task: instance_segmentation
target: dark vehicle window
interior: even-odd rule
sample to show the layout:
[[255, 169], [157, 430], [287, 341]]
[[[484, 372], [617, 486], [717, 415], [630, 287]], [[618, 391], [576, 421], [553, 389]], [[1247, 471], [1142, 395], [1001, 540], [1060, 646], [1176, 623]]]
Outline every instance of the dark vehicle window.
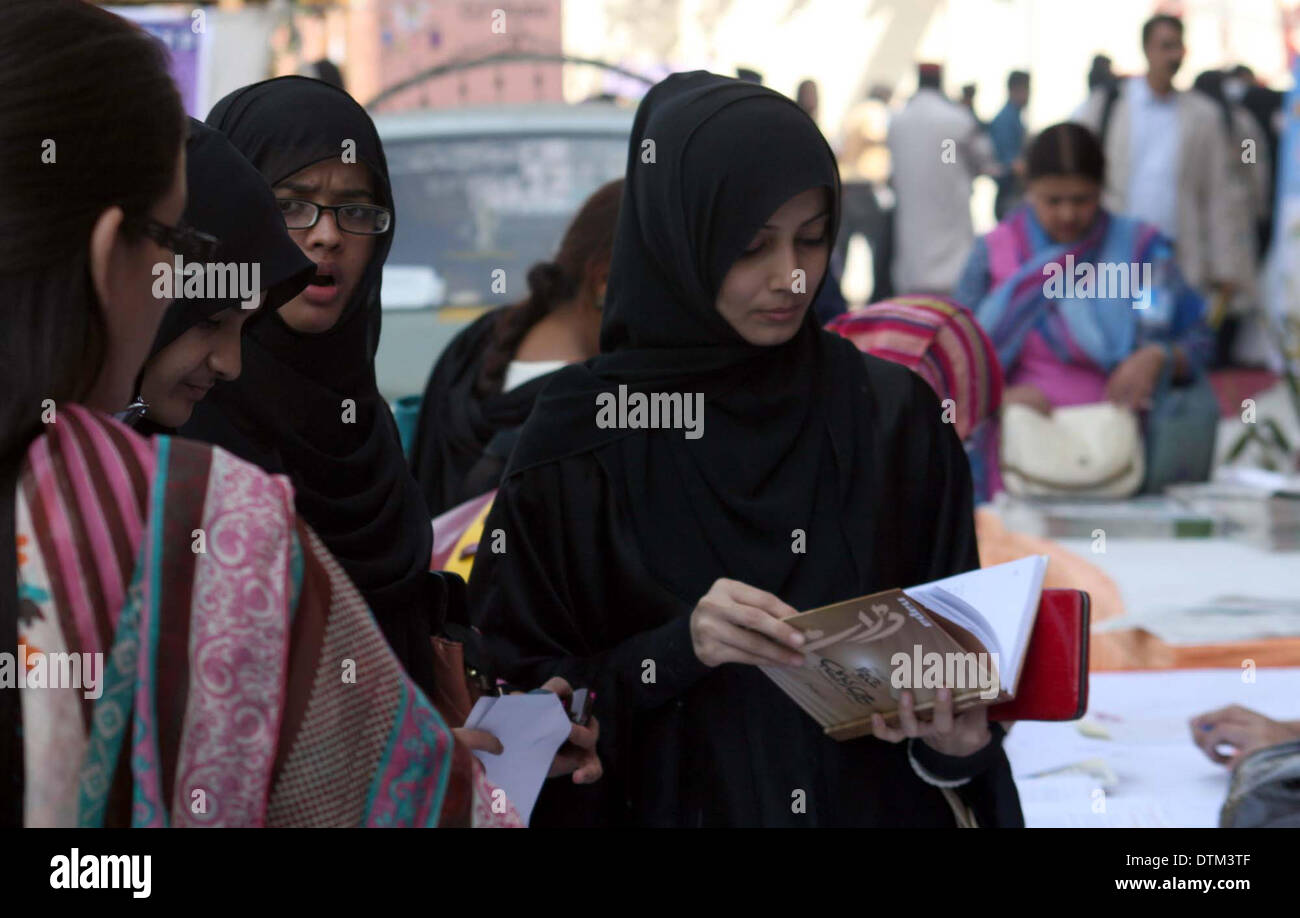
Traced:
[[[516, 301], [526, 290], [525, 274], [532, 264], [553, 254], [570, 219], [588, 195], [603, 183], [624, 174], [627, 143], [625, 134], [521, 134], [384, 141], [397, 207], [396, 231], [388, 266], [431, 266], [446, 285], [442, 305], [493, 305]], [[505, 269], [505, 291], [492, 292], [493, 270]]]

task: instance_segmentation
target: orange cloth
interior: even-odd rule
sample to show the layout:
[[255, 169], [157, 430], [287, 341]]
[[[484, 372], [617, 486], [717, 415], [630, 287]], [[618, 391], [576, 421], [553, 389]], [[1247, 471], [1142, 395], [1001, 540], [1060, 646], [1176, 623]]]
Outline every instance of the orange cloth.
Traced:
[[1125, 609], [1118, 587], [1111, 578], [1095, 565], [1054, 541], [1007, 530], [1000, 517], [990, 507], [976, 509], [976, 528], [981, 566], [988, 567], [1036, 554], [1048, 555], [1049, 561], [1043, 586], [1047, 589], [1079, 589], [1090, 593], [1092, 621], [1097, 622], [1124, 615]]
[[[1090, 671], [1220, 668], [1240, 669], [1246, 660], [1252, 660], [1256, 667], [1300, 665], [1300, 638], [1278, 638], [1207, 645], [1174, 646], [1141, 629], [1092, 634], [1090, 652]], [[1082, 589], [1091, 596], [1091, 616], [1094, 624], [1125, 614], [1125, 607], [1116, 583], [1097, 566], [1053, 541], [1007, 530], [1000, 517], [990, 507], [976, 509], [976, 527], [981, 565], [987, 567], [1035, 554], [1043, 554], [1050, 557], [1043, 588]]]

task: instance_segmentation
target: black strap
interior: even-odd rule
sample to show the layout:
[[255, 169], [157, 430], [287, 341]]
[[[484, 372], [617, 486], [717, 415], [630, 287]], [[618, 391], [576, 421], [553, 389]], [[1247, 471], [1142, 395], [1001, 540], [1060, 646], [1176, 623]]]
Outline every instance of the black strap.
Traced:
[[1107, 88], [1099, 125], [1098, 133], [1099, 141], [1103, 150], [1105, 149], [1109, 126], [1114, 106], [1119, 96], [1120, 86], [1118, 82], [1112, 82]]

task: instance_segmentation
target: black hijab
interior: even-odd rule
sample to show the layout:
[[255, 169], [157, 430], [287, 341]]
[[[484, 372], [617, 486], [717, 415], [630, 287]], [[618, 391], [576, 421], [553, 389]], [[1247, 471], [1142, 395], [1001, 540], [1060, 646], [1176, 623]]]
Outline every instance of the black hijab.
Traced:
[[[636, 530], [650, 571], [682, 598], [695, 602], [720, 572], [776, 593], [795, 605], [825, 600], [825, 590], [851, 591], [847, 576], [866, 584], [871, 574], [866, 514], [843, 513], [843, 507], [868, 507], [859, 472], [872, 447], [864, 360], [849, 342], [819, 330], [811, 306], [798, 333], [786, 344], [764, 348], [746, 343], [714, 307], [719, 287], [731, 266], [771, 215], [790, 198], [810, 188], [826, 188], [833, 238], [839, 222], [840, 180], [834, 156], [814, 123], [792, 100], [761, 86], [700, 71], [670, 76], [646, 94], [634, 122], [598, 358], [559, 371], [541, 396], [514, 452], [507, 475], [588, 451], [595, 453]], [[632, 391], [704, 393], [704, 428], [702, 437], [688, 441], [680, 430], [605, 430], [595, 426], [596, 394], [616, 391], [620, 384]], [[790, 551], [794, 528], [803, 528], [810, 543], [844, 545], [844, 551]]]
[[[187, 199], [182, 224], [218, 238], [219, 245], [213, 259], [218, 263], [259, 264], [260, 285], [267, 295], [245, 326], [246, 330], [298, 295], [310, 280], [315, 267], [288, 235], [273, 193], [263, 176], [231, 145], [224, 135], [191, 117], [186, 148]], [[243, 307], [238, 297], [177, 299], [166, 309], [148, 356], [149, 360], [196, 324], [227, 309]], [[134, 427], [144, 434], [173, 432], [151, 421], [147, 414]]]
[[493, 309], [465, 328], [449, 343], [431, 373], [422, 399], [420, 416], [410, 455], [410, 466], [425, 497], [430, 514], [434, 517], [497, 486], [520, 426], [527, 420], [536, 398], [551, 377], [549, 373], [509, 390], [483, 395], [476, 389], [486, 353], [501, 312]]
[[[322, 334], [299, 334], [274, 313], [250, 331], [245, 342], [243, 372], [237, 382], [215, 386], [182, 433], [215, 442], [272, 470], [290, 475], [299, 513], [316, 531], [365, 597], [389, 642], [418, 684], [429, 690], [432, 685], [431, 631], [441, 627], [445, 600], [436, 593], [447, 585], [429, 574], [433, 532], [419, 489], [407, 468], [394, 419], [376, 384], [374, 362], [380, 326], [380, 276], [392, 239], [392, 228], [377, 240], [372, 258], [336, 325]], [[355, 160], [371, 170], [378, 204], [394, 207], [386, 162], [376, 129], [363, 108], [344, 91], [317, 80], [292, 76], [258, 82], [219, 100], [206, 121], [229, 139], [272, 186], [305, 168], [355, 150]], [[355, 402], [355, 420], [344, 422], [345, 399]]]

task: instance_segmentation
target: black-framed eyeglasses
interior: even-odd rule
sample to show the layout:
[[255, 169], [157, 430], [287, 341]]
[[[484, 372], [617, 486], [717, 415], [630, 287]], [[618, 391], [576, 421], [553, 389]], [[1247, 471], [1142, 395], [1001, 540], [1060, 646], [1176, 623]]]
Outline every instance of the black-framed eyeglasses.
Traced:
[[150, 217], [145, 217], [133, 221], [144, 235], [188, 261], [197, 262], [213, 262], [221, 241], [216, 237], [187, 226], [170, 227]]
[[378, 235], [388, 231], [392, 222], [392, 212], [385, 207], [368, 204], [325, 205], [300, 199], [280, 198], [278, 203], [287, 228], [294, 230], [313, 228], [319, 220], [322, 210], [331, 212], [338, 228], [349, 233], [363, 235]]

